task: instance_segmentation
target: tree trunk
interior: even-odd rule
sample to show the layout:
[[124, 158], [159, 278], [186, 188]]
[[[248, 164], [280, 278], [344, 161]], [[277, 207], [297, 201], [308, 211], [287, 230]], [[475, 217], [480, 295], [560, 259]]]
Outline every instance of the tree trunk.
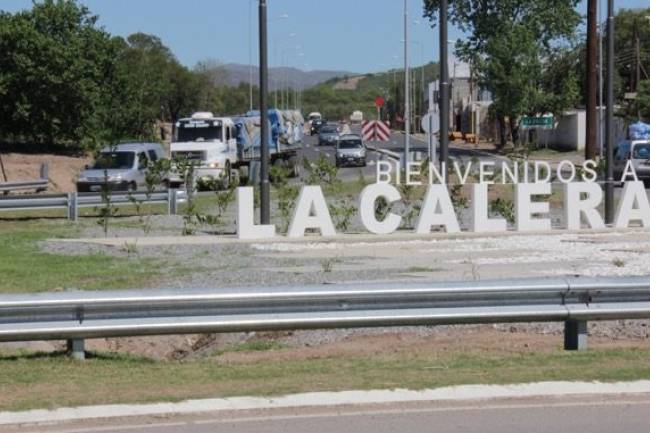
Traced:
[[506, 124], [505, 117], [503, 116], [499, 116], [498, 118], [499, 134], [500, 144], [500, 148], [504, 148], [506, 145]]
[[509, 115], [509, 122], [511, 134], [512, 136], [513, 146], [518, 146], [519, 142], [519, 128], [517, 122], [516, 116], [511, 115], [510, 117]]

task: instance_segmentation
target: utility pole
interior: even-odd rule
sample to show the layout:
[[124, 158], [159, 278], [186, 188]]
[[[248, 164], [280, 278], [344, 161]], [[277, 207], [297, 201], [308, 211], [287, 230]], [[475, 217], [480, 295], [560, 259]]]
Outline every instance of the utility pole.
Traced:
[[602, 5], [599, 3], [598, 12], [599, 29], [598, 36], [599, 53], [598, 57], [599, 61], [598, 70], [599, 92], [598, 91], [599, 99], [599, 105], [597, 117], [598, 121], [598, 138], [599, 154], [601, 158], [604, 156], [604, 137], [602, 124], [603, 118], [603, 89], [604, 91], [603, 82], [603, 33], [604, 33], [602, 17]]
[[637, 109], [637, 117], [640, 121], [641, 115], [640, 110], [640, 106], [638, 102], [638, 87], [641, 80], [641, 66], [640, 45], [640, 41], [637, 21], [635, 19], [634, 32], [635, 41], [636, 71], [636, 75], [634, 85], [634, 92], [637, 92], [637, 96], [635, 101]]
[[409, 68], [408, 47], [409, 43], [408, 38], [408, 1], [404, 0], [404, 57], [405, 79], [405, 107], [404, 111], [405, 133], [405, 148], [403, 166], [405, 170], [409, 162], [410, 146], [410, 123], [411, 119], [410, 112], [410, 73]]
[[252, 0], [249, 0], [249, 111], [253, 111], [253, 76], [252, 53], [252, 43], [253, 45], [252, 38], [253, 38], [252, 33]]
[[440, 0], [440, 36], [439, 40], [440, 48], [440, 99], [439, 103], [440, 109], [440, 155], [441, 171], [446, 181], [447, 175], [446, 170], [442, 170], [443, 164], [447, 168], [448, 157], [449, 135], [449, 82], [448, 59], [448, 39], [447, 22], [448, 4], [448, 0]]
[[267, 44], [267, 0], [259, 0], [259, 32], [260, 72], [260, 115], [261, 121], [260, 184], [260, 197], [261, 201], [260, 214], [260, 223], [266, 225], [270, 224], [270, 194], [269, 171], [269, 146], [268, 148], [269, 135], [267, 97], [268, 73]]
[[606, 126], [606, 174], [605, 197], [605, 222], [612, 225], [614, 218], [614, 190], [613, 163], [614, 133], [613, 125], [614, 103], [614, 88], [613, 90], [614, 79], [614, 0], [608, 0], [607, 31], [607, 103]]
[[597, 137], [596, 133], [597, 121], [596, 113], [597, 73], [596, 69], [597, 61], [597, 0], [588, 0], [587, 11], [587, 88], [586, 115], [586, 128], [585, 159], [594, 159], [597, 155]]

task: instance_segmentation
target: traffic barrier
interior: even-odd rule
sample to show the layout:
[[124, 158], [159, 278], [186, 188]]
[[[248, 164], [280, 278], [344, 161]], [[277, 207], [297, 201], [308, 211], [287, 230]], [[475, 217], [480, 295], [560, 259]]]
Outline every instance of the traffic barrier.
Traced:
[[[39, 209], [66, 209], [67, 218], [72, 221], [77, 221], [79, 208], [101, 206], [104, 202], [101, 194], [93, 193], [81, 193], [73, 192], [65, 194], [27, 195], [19, 195], [0, 198], [0, 211], [15, 211]], [[154, 204], [167, 204], [169, 215], [176, 215], [179, 203], [185, 201], [186, 195], [184, 191], [173, 189], [163, 191], [158, 191], [150, 193], [140, 191], [125, 193], [112, 193], [108, 196], [110, 201], [114, 205], [128, 205], [136, 202]]]
[[0, 341], [69, 340], [69, 346], [76, 357], [83, 358], [83, 340], [89, 338], [117, 337], [151, 335], [263, 331], [305, 329], [514, 322], [565, 322], [565, 348], [569, 350], [585, 349], [587, 344], [587, 320], [602, 320], [650, 318], [650, 277], [627, 277], [623, 278], [545, 278], [487, 281], [418, 283], [348, 284], [271, 288], [264, 287], [200, 290], [153, 290], [90, 292], [79, 291], [0, 296]]

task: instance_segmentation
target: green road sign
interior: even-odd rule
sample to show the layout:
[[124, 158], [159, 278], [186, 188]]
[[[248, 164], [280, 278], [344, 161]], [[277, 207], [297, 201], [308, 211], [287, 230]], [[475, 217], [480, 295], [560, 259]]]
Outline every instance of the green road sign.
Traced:
[[524, 116], [522, 119], [522, 125], [527, 127], [532, 126], [542, 126], [549, 127], [553, 126], [553, 116], [534, 117]]

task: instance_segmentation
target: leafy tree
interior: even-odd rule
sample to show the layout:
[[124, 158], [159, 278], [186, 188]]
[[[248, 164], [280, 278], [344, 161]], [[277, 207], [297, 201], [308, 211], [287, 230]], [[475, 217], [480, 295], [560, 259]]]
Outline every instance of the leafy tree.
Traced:
[[45, 0], [34, 4], [32, 9], [14, 14], [0, 13], [0, 116], [3, 120], [0, 125], [0, 134], [16, 141], [29, 140], [41, 146], [46, 144], [67, 145], [89, 145], [99, 139], [98, 132], [101, 121], [101, 106], [107, 85], [113, 75], [114, 46], [107, 32], [96, 26], [97, 17], [90, 14], [88, 9], [70, 0]]
[[640, 115], [641, 113], [642, 118], [649, 122], [650, 122], [650, 80], [644, 80], [639, 84], [637, 97], [637, 101], [639, 105]]
[[650, 6], [649, 8], [629, 9], [619, 9], [615, 17], [615, 38], [614, 42], [615, 48], [615, 60], [616, 71], [621, 78], [621, 85], [618, 90], [617, 97], [622, 97], [625, 92], [630, 92], [634, 91], [636, 83], [636, 39], [639, 38], [640, 52], [640, 62], [643, 68], [641, 74], [641, 80], [650, 78], [647, 74], [650, 74]]
[[[491, 112], [499, 121], [501, 133], [501, 144], [506, 145], [506, 119], [509, 120], [513, 142], [518, 140], [518, 118], [525, 114], [537, 114], [539, 109], [552, 108], [559, 110], [567, 107], [573, 98], [558, 98], [546, 95], [554, 93], [558, 87], [572, 89], [576, 86], [575, 77], [570, 74], [559, 74], [551, 72], [551, 76], [564, 82], [559, 84], [545, 78], [545, 69], [553, 64], [554, 56], [560, 46], [573, 36], [574, 31], [581, 19], [575, 8], [579, 0], [497, 0], [491, 1], [451, 0], [449, 11], [450, 21], [470, 35], [466, 40], [458, 41], [456, 47], [460, 58], [470, 63], [480, 85], [492, 92], [494, 101]], [[439, 0], [424, 0], [424, 16], [435, 22], [439, 6]]]

